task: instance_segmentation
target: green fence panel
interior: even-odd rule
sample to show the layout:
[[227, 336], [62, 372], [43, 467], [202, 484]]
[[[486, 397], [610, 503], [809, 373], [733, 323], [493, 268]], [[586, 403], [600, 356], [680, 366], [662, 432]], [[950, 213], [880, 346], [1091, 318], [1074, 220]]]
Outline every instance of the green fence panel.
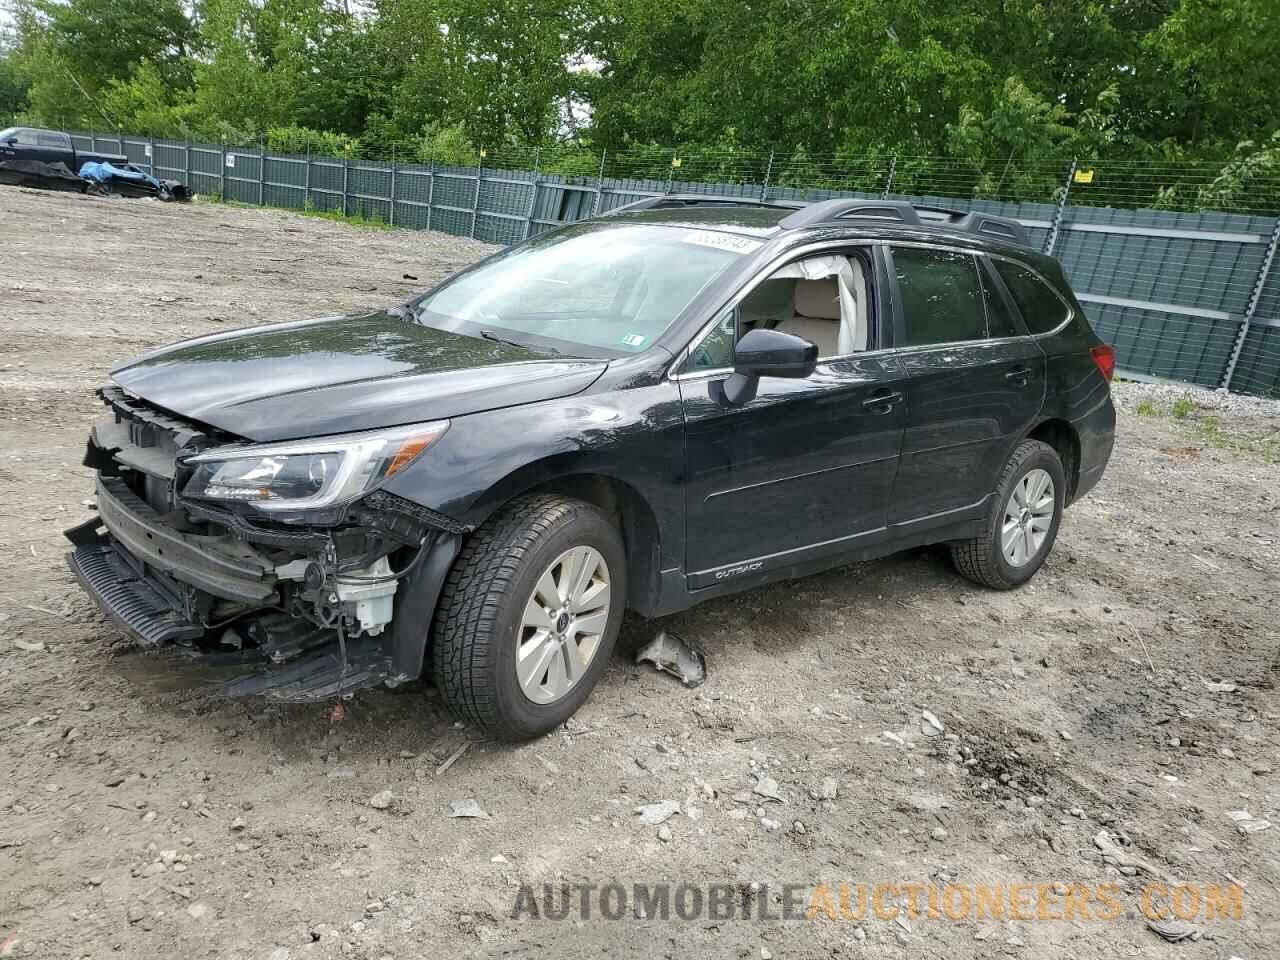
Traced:
[[187, 183], [189, 179], [187, 148], [186, 142], [169, 140], [155, 140], [153, 144], [153, 159], [152, 172], [157, 177]]
[[1272, 397], [1280, 397], [1280, 321], [1275, 326], [1270, 323], [1254, 323], [1249, 327], [1234, 374], [1231, 387], [1233, 391], [1250, 393]]
[[1085, 304], [1094, 330], [1115, 348], [1118, 368], [1125, 371], [1212, 387], [1217, 386], [1230, 356], [1238, 327], [1237, 323], [1126, 306]]

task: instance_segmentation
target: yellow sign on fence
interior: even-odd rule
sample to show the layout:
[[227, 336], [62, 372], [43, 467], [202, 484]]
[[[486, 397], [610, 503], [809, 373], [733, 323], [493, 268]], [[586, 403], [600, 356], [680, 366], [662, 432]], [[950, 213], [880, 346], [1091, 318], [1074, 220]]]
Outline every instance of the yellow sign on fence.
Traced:
[[1077, 169], [1074, 173], [1073, 181], [1077, 184], [1092, 184], [1094, 180], [1094, 170], [1090, 169], [1086, 170], [1082, 169]]

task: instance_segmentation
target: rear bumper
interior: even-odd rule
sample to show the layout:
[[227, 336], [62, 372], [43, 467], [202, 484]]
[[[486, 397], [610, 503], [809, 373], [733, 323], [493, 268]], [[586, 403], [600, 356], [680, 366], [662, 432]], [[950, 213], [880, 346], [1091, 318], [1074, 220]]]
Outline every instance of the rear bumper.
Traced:
[[1073, 502], [1091, 491], [1101, 479], [1108, 464], [1113, 450], [1115, 439], [1116, 411], [1108, 393], [1105, 403], [1101, 404], [1087, 415], [1074, 422], [1080, 444], [1080, 461], [1078, 475], [1072, 498]]

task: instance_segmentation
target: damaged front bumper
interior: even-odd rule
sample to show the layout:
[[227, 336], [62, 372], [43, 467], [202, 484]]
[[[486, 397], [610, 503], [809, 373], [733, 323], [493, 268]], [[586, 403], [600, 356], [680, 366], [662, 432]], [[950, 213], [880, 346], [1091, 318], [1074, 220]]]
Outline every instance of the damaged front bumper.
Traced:
[[80, 584], [108, 616], [145, 647], [172, 649], [205, 666], [247, 668], [222, 685], [230, 696], [261, 694], [292, 701], [321, 700], [375, 684], [396, 685], [421, 675], [435, 601], [466, 530], [450, 518], [378, 490], [351, 504], [331, 526], [302, 527], [265, 523], [236, 513], [178, 501], [172, 448], [188, 449], [199, 433], [162, 413], [144, 410], [136, 401], [103, 391], [115, 415], [96, 427], [84, 462], [97, 469], [98, 516], [65, 533], [74, 546], [67, 562]]

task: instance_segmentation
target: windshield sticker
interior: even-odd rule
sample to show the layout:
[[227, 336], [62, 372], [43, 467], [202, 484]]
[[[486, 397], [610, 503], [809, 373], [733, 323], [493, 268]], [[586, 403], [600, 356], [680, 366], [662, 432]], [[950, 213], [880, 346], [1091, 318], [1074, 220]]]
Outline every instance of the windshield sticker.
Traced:
[[762, 242], [746, 237], [711, 231], [690, 231], [682, 237], [683, 242], [706, 246], [741, 254], [746, 254], [754, 252], [762, 246]]
[[645, 342], [646, 338], [645, 336], [637, 334], [627, 334], [621, 338], [621, 342], [625, 345], [633, 347], [639, 347]]

